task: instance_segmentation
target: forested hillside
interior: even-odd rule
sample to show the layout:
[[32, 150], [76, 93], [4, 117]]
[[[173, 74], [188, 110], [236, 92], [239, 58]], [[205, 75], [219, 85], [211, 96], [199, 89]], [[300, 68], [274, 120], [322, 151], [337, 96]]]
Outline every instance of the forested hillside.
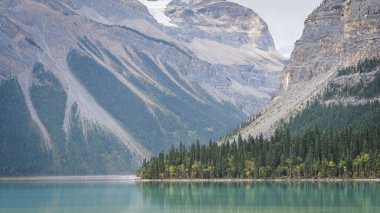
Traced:
[[[380, 105], [378, 98], [380, 89], [378, 58], [360, 62], [357, 67], [340, 70], [337, 76], [320, 96], [313, 102], [287, 122], [283, 121], [271, 138], [265, 139], [262, 135], [257, 137], [250, 137], [244, 140], [240, 136], [237, 141], [220, 144], [210, 142], [208, 146], [201, 146], [198, 142], [188, 147], [182, 145], [178, 148], [172, 147], [168, 154], [162, 153], [145, 162], [139, 173], [141, 178], [153, 179], [172, 178], [328, 178], [372, 178], [380, 176]], [[342, 77], [347, 78], [356, 78], [356, 84], [344, 79], [344, 84], [333, 83], [342, 81]], [[357, 73], [373, 73], [370, 77], [366, 77], [366, 81]], [[356, 87], [361, 88], [352, 93], [346, 93]], [[351, 99], [350, 105], [345, 101], [348, 95]], [[361, 72], [361, 67], [366, 67]]]

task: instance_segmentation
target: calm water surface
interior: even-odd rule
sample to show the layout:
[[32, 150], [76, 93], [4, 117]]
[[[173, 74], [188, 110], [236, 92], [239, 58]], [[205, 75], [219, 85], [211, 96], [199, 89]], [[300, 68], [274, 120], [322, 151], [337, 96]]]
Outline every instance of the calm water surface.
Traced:
[[228, 212], [239, 213], [244, 212], [293, 213], [322, 212], [347, 213], [351, 212], [368, 213], [380, 212], [380, 183], [138, 183], [131, 181], [109, 181], [71, 182], [0, 182], [0, 213], [53, 213], [57, 212], [78, 213], [88, 212], [95, 213], [100, 212], [111, 213], [115, 212], [128, 213], [201, 212]]

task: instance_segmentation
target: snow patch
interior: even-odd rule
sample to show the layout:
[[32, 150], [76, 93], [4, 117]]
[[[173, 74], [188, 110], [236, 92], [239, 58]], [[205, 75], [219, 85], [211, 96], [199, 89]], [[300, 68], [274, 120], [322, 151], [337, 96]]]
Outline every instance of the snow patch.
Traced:
[[167, 5], [172, 1], [170, 0], [155, 0], [157, 1], [151, 0], [138, 0], [147, 7], [151, 15], [155, 18], [157, 22], [165, 26], [172, 27], [179, 27], [171, 22], [171, 20], [167, 15], [166, 17], [165, 12]]

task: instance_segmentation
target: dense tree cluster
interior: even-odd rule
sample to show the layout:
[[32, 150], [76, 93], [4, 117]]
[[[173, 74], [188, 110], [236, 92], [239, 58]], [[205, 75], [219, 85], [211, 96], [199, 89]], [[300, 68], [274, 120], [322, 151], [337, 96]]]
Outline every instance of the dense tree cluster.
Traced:
[[46, 163], [50, 162], [51, 156], [43, 149], [42, 144], [43, 137], [39, 132], [37, 125], [33, 121], [29, 113], [21, 88], [16, 79], [12, 79], [0, 82], [0, 176], [30, 174], [34, 174], [42, 172]]
[[316, 127], [324, 132], [334, 129], [338, 131], [350, 126], [354, 129], [356, 129], [370, 125], [379, 125], [380, 117], [380, 104], [377, 102], [355, 105], [349, 105], [345, 106], [340, 104], [334, 105], [326, 105], [322, 103], [316, 101], [309, 104], [308, 107], [303, 110], [302, 113], [298, 113], [293, 117], [291, 118], [289, 123], [287, 126], [292, 134], [295, 135], [307, 129], [312, 129]]
[[116, 138], [98, 128], [88, 129], [85, 133], [80, 118], [79, 111], [76, 104], [73, 104], [70, 115], [70, 134], [66, 135], [63, 128], [67, 98], [63, 88], [58, 79], [53, 75], [45, 70], [42, 64], [37, 63], [33, 69], [34, 82], [29, 91], [32, 103], [39, 117], [49, 133], [53, 146], [52, 150], [48, 151], [44, 145], [45, 141], [37, 125], [33, 120], [28, 110], [21, 87], [18, 82], [17, 78], [0, 81], [0, 176], [48, 175], [86, 175], [111, 174], [120, 173], [127, 170], [133, 170], [137, 168], [131, 162], [132, 154], [121, 145]]
[[144, 162], [139, 174], [141, 178], [154, 179], [177, 178], [258, 178], [317, 178], [335, 177], [348, 178], [367, 178], [380, 176], [380, 127], [373, 126], [355, 131], [349, 127], [339, 132], [331, 131], [323, 133], [318, 129], [310, 129], [292, 139], [286, 129], [279, 129], [271, 139], [267, 140], [262, 137], [255, 138], [251, 137], [247, 140], [240, 139], [236, 142], [219, 145], [215, 143], [211, 143], [207, 146], [195, 144], [189, 149], [181, 145], [179, 149], [172, 148], [167, 155], [162, 153], [148, 161]]
[[[162, 152], [148, 161], [144, 161], [143, 165], [139, 172], [140, 178], [153, 179], [177, 178], [181, 179], [194, 178], [313, 178], [367, 178], [380, 176], [380, 126], [377, 119], [380, 114], [380, 104], [377, 102], [360, 106], [327, 106], [315, 102], [288, 123], [282, 123], [271, 138], [265, 139], [261, 136], [255, 138], [249, 137], [246, 141], [239, 137], [237, 141], [218, 144], [211, 141], [208, 146], [202, 145], [198, 141], [188, 148], [181, 144], [178, 148], [172, 147], [167, 154]], [[339, 110], [341, 115], [349, 117], [342, 120], [332, 120], [331, 116]], [[301, 127], [307, 120], [312, 121], [310, 126]], [[338, 126], [330, 123], [339, 123], [342, 125]]]
[[360, 61], [356, 66], [352, 66], [342, 69], [338, 71], [338, 76], [350, 75], [351, 74], [358, 73], [362, 73], [371, 72], [380, 67], [380, 57], [375, 57], [371, 59], [365, 59], [364, 61]]
[[[376, 97], [380, 95], [380, 72], [375, 72], [373, 78], [365, 75], [361, 77], [355, 76], [354, 78], [358, 80], [358, 82], [349, 84], [350, 83], [343, 84], [332, 82], [328, 85], [323, 94], [322, 97], [324, 100], [328, 100], [332, 98], [346, 98], [350, 97], [359, 98], [372, 98]], [[356, 73], [366, 73], [380, 70], [380, 57], [370, 59], [366, 59], [358, 63], [357, 66], [353, 66], [339, 70], [338, 72], [338, 76], [345, 76], [350, 75]]]
[[322, 98], [325, 100], [328, 100], [334, 97], [339, 98], [346, 98], [350, 97], [359, 98], [372, 98], [376, 97], [380, 95], [380, 73], [377, 73], [374, 77], [370, 82], [365, 81], [367, 80], [360, 79], [360, 80], [357, 84], [351, 85], [342, 85], [335, 83], [330, 83], [328, 87], [326, 88]]

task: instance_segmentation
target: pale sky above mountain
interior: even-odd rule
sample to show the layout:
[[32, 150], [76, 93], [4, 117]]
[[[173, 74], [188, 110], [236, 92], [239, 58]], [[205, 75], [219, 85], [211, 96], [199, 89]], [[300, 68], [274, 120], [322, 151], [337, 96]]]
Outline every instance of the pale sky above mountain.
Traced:
[[277, 50], [286, 57], [290, 57], [291, 52], [293, 48], [295, 41], [299, 39], [302, 33], [304, 25], [304, 21], [307, 17], [323, 0], [230, 0], [228, 1], [236, 2], [244, 6], [248, 7], [252, 9], [260, 15], [266, 22], [273, 37]]

